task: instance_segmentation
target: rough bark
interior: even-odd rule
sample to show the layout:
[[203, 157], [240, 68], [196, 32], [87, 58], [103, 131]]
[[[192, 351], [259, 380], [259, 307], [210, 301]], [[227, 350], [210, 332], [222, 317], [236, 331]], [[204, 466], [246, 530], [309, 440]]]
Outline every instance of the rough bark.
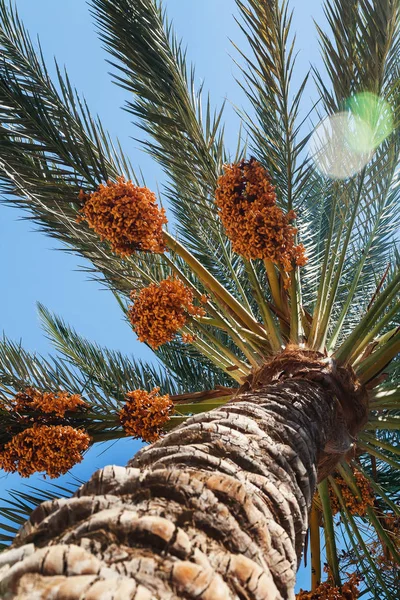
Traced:
[[109, 600], [190, 599], [205, 600], [252, 599], [256, 600], [294, 598], [295, 577], [308, 525], [308, 514], [317, 479], [318, 462], [325, 456], [346, 452], [352, 441], [336, 391], [324, 382], [299, 378], [258, 385], [253, 389], [243, 389], [236, 399], [224, 407], [192, 418], [158, 442], [143, 449], [126, 467], [109, 466], [97, 472], [72, 498], [47, 502], [36, 509], [19, 534], [11, 550], [0, 555], [0, 597], [5, 599], [34, 600]]

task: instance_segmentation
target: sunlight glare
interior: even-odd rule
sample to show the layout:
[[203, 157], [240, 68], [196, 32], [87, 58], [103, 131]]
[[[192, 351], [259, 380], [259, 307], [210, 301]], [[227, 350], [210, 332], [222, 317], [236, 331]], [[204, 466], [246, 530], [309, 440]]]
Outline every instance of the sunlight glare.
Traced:
[[350, 139], [349, 142], [355, 151], [362, 153], [372, 151], [378, 147], [393, 131], [393, 114], [390, 104], [382, 98], [370, 92], [363, 92], [352, 97], [347, 104], [348, 108], [356, 121], [360, 121], [368, 125], [370, 134], [366, 136], [361, 135]]
[[334, 179], [346, 179], [360, 172], [371, 159], [375, 150], [393, 131], [393, 118], [391, 106], [383, 99], [369, 92], [363, 92], [352, 97], [347, 103], [347, 110], [328, 117], [321, 121], [312, 134], [309, 144], [309, 151], [317, 169], [321, 174]]
[[372, 133], [369, 126], [360, 119], [353, 119], [350, 112], [342, 112], [326, 118], [316, 127], [310, 139], [309, 146], [309, 151], [317, 169], [321, 174], [334, 179], [346, 179], [358, 173], [369, 161], [372, 155], [372, 151], [356, 152], [350, 140], [357, 137], [368, 141]]

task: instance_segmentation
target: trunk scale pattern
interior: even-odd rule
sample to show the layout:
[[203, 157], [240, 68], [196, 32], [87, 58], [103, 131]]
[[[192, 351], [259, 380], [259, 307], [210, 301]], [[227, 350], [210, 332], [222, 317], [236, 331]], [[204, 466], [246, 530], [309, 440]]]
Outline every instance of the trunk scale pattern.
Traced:
[[195, 416], [156, 443], [141, 450], [126, 468], [110, 466], [98, 471], [72, 498], [47, 502], [38, 507], [18, 535], [12, 549], [0, 555], [0, 597], [6, 600], [171, 600], [181, 598], [189, 600], [264, 600], [293, 599], [295, 578], [308, 525], [308, 514], [317, 481], [318, 465], [322, 456], [334, 455], [334, 461], [351, 447], [352, 439], [345, 425], [341, 405], [335, 393], [323, 383], [294, 377], [252, 389], [242, 389], [234, 400], [221, 408]]

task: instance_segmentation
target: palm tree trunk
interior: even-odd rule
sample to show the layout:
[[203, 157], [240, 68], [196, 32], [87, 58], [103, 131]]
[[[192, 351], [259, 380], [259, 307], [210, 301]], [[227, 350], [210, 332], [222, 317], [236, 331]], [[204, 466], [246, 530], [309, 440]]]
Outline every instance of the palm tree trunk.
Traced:
[[294, 582], [308, 525], [308, 515], [317, 480], [317, 472], [324, 458], [333, 453], [335, 462], [339, 454], [349, 449], [352, 439], [345, 426], [340, 402], [326, 383], [302, 379], [290, 379], [253, 390], [244, 390], [226, 406], [194, 417], [156, 443], [143, 449], [125, 468], [110, 466], [98, 471], [72, 498], [47, 502], [36, 509], [19, 534], [11, 550], [0, 556], [0, 597], [5, 599], [102, 600], [196, 599], [202, 600], [294, 598]]

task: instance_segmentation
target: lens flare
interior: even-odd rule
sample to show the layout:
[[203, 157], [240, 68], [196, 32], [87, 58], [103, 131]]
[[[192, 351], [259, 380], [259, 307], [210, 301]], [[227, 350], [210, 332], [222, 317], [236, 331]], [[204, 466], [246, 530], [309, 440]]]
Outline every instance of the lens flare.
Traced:
[[368, 152], [375, 149], [392, 133], [394, 128], [392, 108], [388, 102], [382, 98], [370, 92], [364, 92], [354, 96], [348, 101], [347, 106], [353, 116], [355, 121], [368, 125], [370, 133], [368, 136], [363, 136], [351, 138], [349, 142], [356, 152]]
[[317, 126], [312, 135], [309, 144], [309, 150], [316, 167], [320, 173], [333, 179], [346, 179], [356, 174], [368, 163], [372, 156], [372, 151], [356, 152], [350, 142], [353, 138], [360, 137], [367, 140], [372, 134], [368, 125], [359, 119], [354, 119], [350, 112], [342, 112], [326, 118]]
[[369, 92], [363, 92], [352, 97], [346, 104], [347, 110], [325, 118], [315, 129], [310, 139], [309, 150], [316, 167], [320, 173], [333, 179], [347, 179], [361, 171], [371, 159], [375, 150], [393, 131], [394, 127], [392, 109], [387, 101]]

